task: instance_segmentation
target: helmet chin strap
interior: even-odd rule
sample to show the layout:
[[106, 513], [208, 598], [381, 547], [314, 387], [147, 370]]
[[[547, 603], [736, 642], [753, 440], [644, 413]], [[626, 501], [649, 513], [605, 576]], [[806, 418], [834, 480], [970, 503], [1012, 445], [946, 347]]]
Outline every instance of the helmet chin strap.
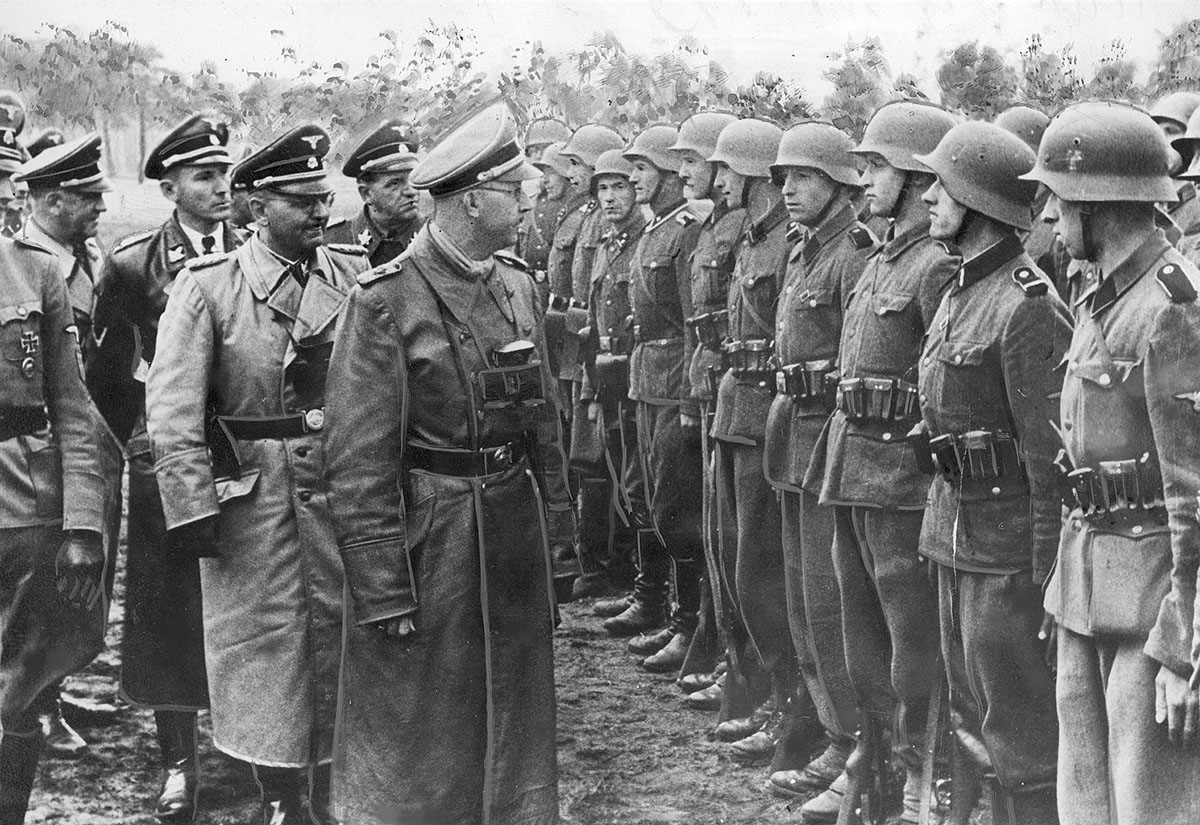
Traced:
[[743, 184], [740, 199], [741, 207], [744, 209], [749, 209], [750, 193], [754, 178], [747, 176], [743, 178]]
[[1083, 259], [1095, 263], [1097, 251], [1095, 246], [1093, 232], [1093, 208], [1091, 203], [1086, 202], [1080, 205], [1080, 227], [1081, 241], [1083, 248]]

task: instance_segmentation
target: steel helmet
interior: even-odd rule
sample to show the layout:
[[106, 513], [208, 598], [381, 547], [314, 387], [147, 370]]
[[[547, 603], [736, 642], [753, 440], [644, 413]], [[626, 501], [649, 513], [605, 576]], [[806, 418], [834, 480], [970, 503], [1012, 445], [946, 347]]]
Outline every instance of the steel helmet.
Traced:
[[854, 154], [879, 154], [893, 167], [900, 170], [927, 173], [928, 169], [913, 159], [915, 154], [927, 154], [933, 151], [941, 139], [958, 121], [950, 112], [932, 103], [910, 100], [889, 102], [878, 108], [867, 125], [862, 141], [857, 148], [850, 150]]
[[776, 159], [770, 168], [772, 180], [778, 186], [782, 186], [788, 167], [801, 167], [819, 169], [837, 183], [853, 186], [860, 186], [860, 178], [856, 158], [849, 153], [855, 146], [850, 137], [831, 124], [813, 121], [799, 124], [789, 129], [783, 134]]
[[609, 149], [621, 149], [625, 144], [619, 133], [607, 126], [596, 123], [589, 123], [579, 127], [569, 138], [560, 153], [563, 157], [575, 157], [588, 166], [594, 166], [600, 155]]
[[693, 151], [706, 161], [715, 151], [719, 134], [727, 126], [737, 120], [735, 115], [724, 112], [705, 112], [696, 113], [685, 120], [679, 126], [674, 144], [669, 149], [674, 152]]
[[19, 136], [26, 125], [26, 107], [24, 101], [16, 91], [5, 89], [0, 91], [0, 128], [12, 130], [14, 136]]
[[549, 117], [532, 120], [527, 127], [524, 136], [524, 144], [526, 148], [541, 146], [553, 143], [564, 143], [571, 137], [571, 130], [564, 122]]
[[1169, 176], [1169, 148], [1162, 132], [1147, 113], [1126, 103], [1103, 101], [1086, 101], [1066, 107], [1052, 118], [1039, 147], [1036, 166], [1023, 179], [1043, 182], [1062, 200], [1089, 202], [1119, 201], [1142, 202], [1175, 202], [1178, 198]]
[[603, 152], [595, 163], [589, 183], [591, 194], [595, 197], [599, 178], [604, 175], [619, 176], [628, 180], [635, 170], [632, 162], [625, 157], [621, 150], [614, 149]]
[[729, 124], [720, 132], [714, 152], [707, 160], [714, 163], [723, 163], [736, 173], [748, 177], [771, 178], [771, 166], [775, 161], [784, 131], [774, 124], [763, 120], [753, 119], [742, 119]]
[[1182, 128], [1186, 128], [1193, 113], [1200, 105], [1200, 93], [1188, 91], [1179, 91], [1167, 95], [1157, 101], [1150, 110], [1150, 116], [1157, 123], [1168, 121], [1176, 123]]
[[1048, 116], [1039, 110], [1023, 105], [1017, 105], [1009, 108], [999, 114], [994, 121], [995, 125], [1008, 131], [1020, 138], [1036, 153], [1043, 135], [1050, 120]]
[[680, 157], [670, 151], [674, 144], [678, 133], [676, 126], [669, 124], [656, 124], [648, 127], [638, 134], [624, 151], [623, 156], [627, 159], [633, 161], [640, 159], [648, 162], [661, 172], [675, 173], [679, 171], [681, 163]]
[[1181, 156], [1184, 170], [1177, 175], [1178, 179], [1195, 180], [1200, 179], [1200, 146], [1200, 107], [1190, 117], [1184, 135], [1171, 141], [1171, 147]]
[[561, 151], [565, 144], [561, 141], [547, 144], [539, 159], [532, 161], [532, 165], [544, 171], [549, 170], [565, 177], [567, 173], [568, 164], [562, 156]]
[[1019, 178], [1032, 169], [1037, 157], [1026, 143], [1013, 133], [997, 125], [979, 121], [968, 121], [951, 128], [931, 154], [914, 156], [916, 160], [935, 173], [947, 193], [961, 205], [997, 221], [1022, 230], [1031, 230], [1031, 207], [1037, 192], [1037, 183]]

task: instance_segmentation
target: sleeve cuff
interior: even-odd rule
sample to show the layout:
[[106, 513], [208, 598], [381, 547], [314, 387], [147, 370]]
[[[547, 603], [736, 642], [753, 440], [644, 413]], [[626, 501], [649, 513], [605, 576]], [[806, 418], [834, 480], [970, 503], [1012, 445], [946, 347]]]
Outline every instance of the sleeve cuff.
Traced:
[[103, 533], [105, 522], [105, 480], [98, 476], [87, 473], [65, 472], [63, 476], [64, 503], [63, 514], [63, 530], [91, 530], [98, 533]]
[[168, 456], [156, 463], [155, 470], [163, 507], [167, 530], [219, 513], [219, 503], [207, 449], [202, 447], [187, 450]]
[[361, 625], [415, 613], [418, 607], [410, 561], [400, 538], [394, 538], [341, 547], [346, 576], [354, 603], [355, 624]]
[[1158, 618], [1143, 649], [1145, 654], [1184, 678], [1190, 678], [1192, 671], [1191, 653], [1192, 639], [1192, 623], [1189, 609], [1194, 601], [1194, 592], [1190, 597], [1174, 590], [1163, 599]]

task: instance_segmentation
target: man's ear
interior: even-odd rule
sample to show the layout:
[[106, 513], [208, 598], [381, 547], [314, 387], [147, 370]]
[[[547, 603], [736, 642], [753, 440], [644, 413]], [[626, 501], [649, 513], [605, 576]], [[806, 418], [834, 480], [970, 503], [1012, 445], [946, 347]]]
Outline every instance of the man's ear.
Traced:
[[257, 225], [265, 227], [268, 223], [266, 201], [258, 195], [250, 195], [248, 202], [249, 208], [254, 221]]
[[159, 183], [163, 196], [173, 203], [176, 201], [177, 191], [174, 181], [168, 178], [162, 178]]
[[370, 188], [370, 183], [360, 179], [357, 184], [357, 190], [361, 199], [364, 203], [368, 201], [368, 195]]
[[476, 218], [481, 214], [481, 210], [477, 192], [468, 190], [461, 197], [464, 210], [469, 217]]

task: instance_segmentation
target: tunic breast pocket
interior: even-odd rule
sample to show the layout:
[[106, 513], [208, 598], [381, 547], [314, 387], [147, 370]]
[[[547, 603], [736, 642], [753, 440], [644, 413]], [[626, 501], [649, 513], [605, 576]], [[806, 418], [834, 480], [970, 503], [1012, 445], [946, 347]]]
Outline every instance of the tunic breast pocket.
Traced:
[[[26, 405], [32, 402], [40, 405], [42, 401], [43, 358], [42, 323], [42, 303], [36, 300], [0, 307], [0, 349], [7, 367], [5, 372], [6, 396], [5, 401], [10, 404]], [[9, 382], [9, 377], [17, 377], [18, 381]]]
[[643, 263], [643, 270], [646, 276], [646, 288], [656, 301], [667, 299], [675, 290], [673, 258], [654, 258], [649, 261]]
[[981, 405], [991, 406], [989, 388], [993, 382], [989, 382], [981, 374], [986, 362], [987, 344], [968, 341], [944, 341], [938, 347], [937, 358], [943, 376], [940, 398], [941, 414], [967, 414], [972, 408]]
[[728, 289], [731, 272], [717, 259], [710, 258], [698, 263], [693, 272], [693, 298], [697, 305], [706, 307], [723, 306]]

